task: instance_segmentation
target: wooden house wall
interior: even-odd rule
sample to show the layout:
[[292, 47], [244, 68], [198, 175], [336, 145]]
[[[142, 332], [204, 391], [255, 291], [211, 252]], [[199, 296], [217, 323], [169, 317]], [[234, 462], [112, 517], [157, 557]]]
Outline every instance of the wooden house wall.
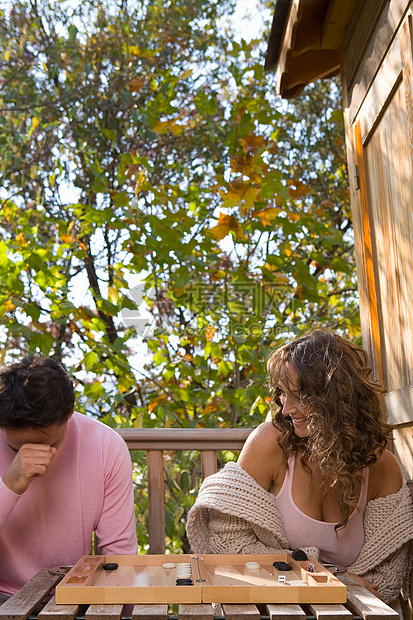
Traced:
[[396, 424], [394, 448], [403, 465], [405, 475], [413, 480], [413, 159], [413, 104], [412, 63], [413, 17], [412, 2], [407, 0], [367, 0], [348, 27], [342, 52], [343, 82], [346, 133], [362, 325], [363, 341], [372, 359], [375, 376], [382, 381], [389, 394], [387, 401], [389, 422]]

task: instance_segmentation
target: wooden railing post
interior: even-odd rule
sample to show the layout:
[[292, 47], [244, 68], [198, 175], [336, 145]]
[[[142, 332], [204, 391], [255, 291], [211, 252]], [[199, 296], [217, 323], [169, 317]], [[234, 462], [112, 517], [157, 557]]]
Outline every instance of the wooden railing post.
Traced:
[[152, 554], [165, 554], [165, 500], [164, 483], [163, 460], [163, 452], [159, 450], [147, 450], [148, 481], [148, 520], [149, 552]]
[[207, 429], [189, 428], [170, 429], [162, 428], [158, 429], [150, 428], [140, 429], [123, 428], [115, 430], [125, 441], [130, 451], [140, 450], [147, 452], [148, 518], [149, 554], [165, 554], [165, 493], [163, 459], [163, 450], [178, 451], [199, 451], [201, 455], [202, 479], [217, 472], [217, 451], [229, 450], [239, 452], [252, 429]]
[[204, 479], [209, 476], [217, 472], [217, 456], [216, 451], [210, 450], [205, 450], [201, 452], [201, 460], [202, 478]]

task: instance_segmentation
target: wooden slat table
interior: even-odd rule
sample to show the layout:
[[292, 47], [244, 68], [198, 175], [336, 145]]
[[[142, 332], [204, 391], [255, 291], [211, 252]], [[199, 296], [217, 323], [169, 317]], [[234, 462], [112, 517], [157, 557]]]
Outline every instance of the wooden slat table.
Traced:
[[168, 604], [148, 605], [92, 605], [88, 606], [70, 605], [56, 605], [54, 595], [40, 611], [36, 609], [41, 601], [50, 594], [62, 577], [43, 569], [18, 592], [0, 607], [0, 620], [122, 620], [218, 620], [291, 620], [354, 620], [399, 620], [398, 614], [346, 574], [339, 577], [347, 587], [347, 601], [346, 605], [319, 604], [315, 605], [279, 604], [270, 604], [257, 606], [252, 604], [230, 604], [216, 605], [208, 604], [178, 605], [174, 615], [168, 614]]

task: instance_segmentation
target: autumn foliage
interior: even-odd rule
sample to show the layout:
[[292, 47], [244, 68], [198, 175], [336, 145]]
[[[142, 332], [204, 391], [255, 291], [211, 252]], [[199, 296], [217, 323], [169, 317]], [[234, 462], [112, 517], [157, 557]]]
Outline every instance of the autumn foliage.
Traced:
[[[50, 3], [46, 0], [29, 3], [22, 0], [0, 10], [1, 63], [0, 167], [1, 229], [0, 252], [0, 312], [3, 361], [34, 351], [64, 361], [78, 383], [77, 408], [113, 426], [152, 427], [219, 427], [258, 424], [268, 413], [265, 366], [270, 350], [301, 331], [321, 325], [358, 338], [359, 328], [351, 224], [339, 86], [333, 81], [316, 84], [289, 105], [275, 97], [274, 75], [263, 73], [266, 33], [259, 31], [251, 42], [237, 41], [223, 23], [232, 11], [232, 3], [203, 0], [112, 2]], [[196, 491], [192, 455], [164, 462], [170, 472], [168, 537], [171, 550], [185, 545], [182, 521]], [[145, 466], [141, 455], [135, 455], [139, 541], [146, 545], [144, 480]], [[142, 313], [145, 298], [148, 320]], [[130, 293], [141, 282], [140, 293]]]

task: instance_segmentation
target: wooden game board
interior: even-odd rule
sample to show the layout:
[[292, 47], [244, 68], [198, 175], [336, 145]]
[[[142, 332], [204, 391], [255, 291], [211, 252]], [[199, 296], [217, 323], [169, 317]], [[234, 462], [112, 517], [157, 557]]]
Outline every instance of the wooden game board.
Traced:
[[[346, 602], [346, 586], [310, 556], [307, 561], [296, 562], [289, 554], [237, 555], [165, 555], [83, 556], [56, 588], [56, 604], [67, 604], [186, 603], [341, 603]], [[191, 563], [193, 585], [176, 585], [176, 568], [163, 568], [163, 563]], [[288, 562], [293, 570], [280, 572], [272, 566], [274, 561]], [[115, 570], [103, 570], [103, 564], [114, 562], [120, 566]], [[259, 562], [259, 569], [246, 568], [246, 562]], [[278, 575], [285, 575], [286, 584], [278, 583]], [[306, 569], [309, 563], [314, 564], [315, 572], [310, 572]]]

